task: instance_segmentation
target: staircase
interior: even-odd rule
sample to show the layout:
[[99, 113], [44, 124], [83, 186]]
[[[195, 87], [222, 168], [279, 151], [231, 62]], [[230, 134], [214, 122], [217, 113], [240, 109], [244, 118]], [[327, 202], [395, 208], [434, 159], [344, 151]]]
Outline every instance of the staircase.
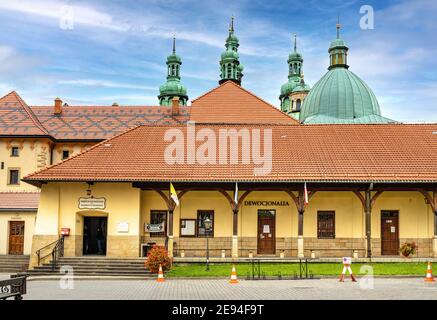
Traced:
[[53, 272], [51, 263], [46, 263], [33, 269], [28, 271], [29, 275], [33, 276], [42, 275], [60, 275], [60, 268], [63, 266], [68, 266], [72, 267], [75, 276], [118, 276], [150, 278], [154, 278], [157, 277], [144, 267], [144, 258], [131, 258], [127, 259], [123, 258], [117, 258], [95, 257], [85, 256], [87, 257], [72, 257], [66, 258], [64, 257], [58, 258], [57, 266]]
[[22, 272], [26, 270], [27, 270], [29, 262], [29, 255], [0, 255], [0, 273], [15, 273]]

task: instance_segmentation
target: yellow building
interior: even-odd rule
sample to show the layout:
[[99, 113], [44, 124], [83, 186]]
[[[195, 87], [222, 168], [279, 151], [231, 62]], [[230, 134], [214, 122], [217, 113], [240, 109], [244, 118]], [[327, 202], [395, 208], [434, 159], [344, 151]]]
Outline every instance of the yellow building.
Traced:
[[[238, 44], [232, 25], [221, 62], [221, 85], [195, 99], [187, 106], [187, 90], [180, 83], [180, 58], [174, 50], [167, 60], [168, 70], [167, 83], [160, 88], [160, 106], [71, 106], [56, 98], [53, 106], [28, 106], [14, 91], [0, 99], [0, 254], [30, 254], [31, 267], [40, 263], [43, 248], [49, 253], [59, 247], [66, 257], [101, 255], [109, 257], [142, 257], [153, 244], [165, 245], [172, 257], [203, 257], [208, 253], [217, 257], [342, 257], [398, 257], [400, 246], [408, 241], [418, 243], [417, 257], [437, 257], [437, 124], [400, 124], [381, 116], [378, 101], [366, 84], [348, 69], [346, 44], [339, 37], [331, 43], [329, 72], [311, 89], [303, 83], [302, 58], [295, 52], [290, 59], [291, 75], [300, 77], [282, 96], [285, 107], [295, 98], [299, 121], [241, 87], [243, 68], [237, 52]], [[171, 198], [171, 184], [176, 190]]]
[[[74, 157], [24, 178], [26, 182], [41, 188], [41, 198], [32, 246], [33, 252], [59, 238], [62, 229], [70, 234], [65, 237], [65, 256], [80, 256], [88, 254], [101, 254], [110, 257], [140, 257], [152, 243], [166, 245], [171, 255], [188, 257], [205, 256], [207, 237], [211, 256], [246, 257], [250, 255], [298, 257], [339, 257], [347, 255], [362, 257], [398, 256], [401, 243], [413, 241], [418, 244], [417, 257], [437, 257], [437, 173], [435, 165], [437, 158], [437, 125], [370, 124], [338, 125], [327, 124], [309, 125], [253, 123], [242, 113], [233, 118], [234, 123], [205, 123], [200, 109], [210, 101], [220, 100], [236, 110], [252, 99], [251, 106], [263, 111], [266, 107], [250, 93], [233, 83], [227, 82], [192, 102], [191, 122], [184, 125], [139, 126], [101, 143]], [[179, 206], [169, 197], [170, 182], [178, 192]], [[257, 146], [257, 135], [263, 142]], [[270, 158], [267, 146], [271, 142]]]

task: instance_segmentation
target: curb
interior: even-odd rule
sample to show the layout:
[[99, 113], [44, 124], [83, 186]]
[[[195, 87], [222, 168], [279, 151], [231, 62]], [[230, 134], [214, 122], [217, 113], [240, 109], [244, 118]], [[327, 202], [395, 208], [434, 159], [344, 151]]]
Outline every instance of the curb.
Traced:
[[[73, 280], [81, 281], [94, 280], [118, 280], [116, 281], [129, 280], [156, 281], [156, 278], [132, 277], [108, 276], [74, 276]], [[168, 276], [165, 280], [229, 280], [229, 277], [225, 276], [191, 277], [176, 277]], [[384, 279], [418, 279], [423, 278], [423, 276], [415, 275], [374, 275], [373, 278]], [[27, 281], [57, 281], [62, 279], [66, 276], [32, 276], [27, 279]], [[316, 278], [312, 279], [281, 279], [281, 281], [309, 280], [337, 279], [339, 277], [331, 275], [322, 276], [315, 275]], [[280, 280], [275, 278], [265, 279], [247, 280], [245, 277], [240, 277], [239, 280], [250, 281], [261, 281]], [[358, 279], [366, 275], [356, 275]]]

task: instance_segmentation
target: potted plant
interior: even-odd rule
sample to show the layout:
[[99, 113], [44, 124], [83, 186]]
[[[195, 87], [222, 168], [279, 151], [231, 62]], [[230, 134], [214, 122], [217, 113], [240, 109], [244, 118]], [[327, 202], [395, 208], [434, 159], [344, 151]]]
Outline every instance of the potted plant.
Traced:
[[160, 264], [162, 267], [163, 271], [167, 271], [171, 269], [172, 264], [172, 260], [168, 255], [168, 253], [165, 247], [155, 245], [150, 251], [146, 260], [145, 261], [145, 267], [149, 269], [152, 273], [158, 273]]
[[417, 245], [414, 241], [412, 242], [407, 242], [403, 243], [401, 247], [400, 246], [400, 251], [403, 256], [408, 258], [410, 255], [414, 255], [417, 251], [418, 246]]

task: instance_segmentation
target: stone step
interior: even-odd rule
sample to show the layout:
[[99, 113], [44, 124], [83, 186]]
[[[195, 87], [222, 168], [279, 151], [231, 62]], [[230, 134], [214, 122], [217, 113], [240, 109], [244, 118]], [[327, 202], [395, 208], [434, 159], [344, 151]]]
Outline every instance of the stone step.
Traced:
[[[82, 270], [80, 271], [76, 271], [75, 270], [74, 275], [124, 275], [128, 276], [129, 275], [139, 275], [144, 276], [157, 277], [157, 275], [149, 272], [132, 271], [112, 270]], [[27, 273], [30, 275], [51, 274], [52, 275], [60, 275], [60, 274], [59, 270], [52, 271], [50, 270], [39, 270], [33, 269], [35, 270], [29, 270]]]
[[64, 258], [59, 258], [60, 261], [70, 261], [74, 262], [93, 263], [103, 262], [120, 263], [145, 263], [143, 262], [147, 259], [143, 258], [131, 259], [124, 259], [104, 258], [68, 258], [62, 257]]
[[[136, 277], [144, 279], [156, 279], [157, 275], [150, 274], [132, 273], [128, 274], [110, 273], [101, 274], [99, 273], [88, 273], [84, 274], [75, 274], [75, 276], [82, 276], [91, 277], [95, 276], [100, 277], [125, 277], [129, 278], [132, 277]], [[44, 276], [62, 276], [61, 274], [55, 273], [44, 272], [38, 273], [33, 273], [29, 272], [28, 275], [31, 276], [39, 276], [37, 277]]]
[[[83, 267], [76, 267], [72, 266], [74, 271], [83, 270], [85, 271], [88, 270], [92, 271], [97, 270], [114, 270], [133, 271], [147, 271], [147, 270], [143, 268], [127, 267], [104, 266]], [[39, 266], [34, 268], [34, 270], [51, 270], [53, 266], [49, 265], [42, 265], [44, 266]], [[58, 265], [56, 268], [59, 270], [61, 266], [62, 265]]]

